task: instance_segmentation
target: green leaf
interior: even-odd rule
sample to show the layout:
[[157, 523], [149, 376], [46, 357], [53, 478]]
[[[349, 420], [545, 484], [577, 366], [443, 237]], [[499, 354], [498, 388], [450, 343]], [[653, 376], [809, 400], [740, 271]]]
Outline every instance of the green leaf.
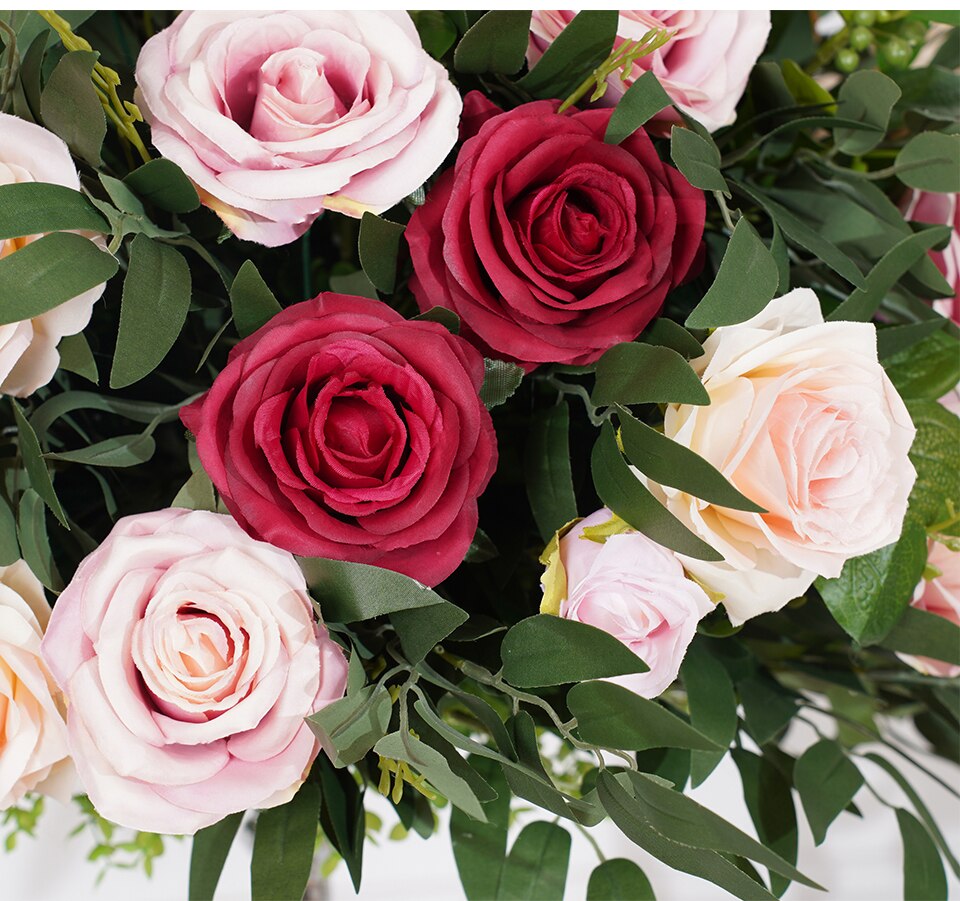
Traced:
[[138, 234], [130, 244], [130, 261], [123, 287], [118, 338], [110, 378], [110, 388], [117, 389], [126, 387], [140, 380], [154, 370], [165, 357], [180, 334], [191, 301], [191, 280], [189, 267], [181, 253], [172, 247]]
[[524, 458], [524, 478], [531, 509], [543, 541], [548, 542], [557, 530], [577, 517], [577, 510], [569, 452], [569, 408], [565, 400], [551, 407], [536, 410], [531, 418]]
[[387, 732], [392, 711], [392, 702], [388, 689], [369, 684], [328, 705], [307, 718], [307, 723], [326, 748], [332, 748], [331, 759], [334, 765], [341, 768], [356, 763], [363, 758]]
[[916, 135], [905, 145], [898, 155], [895, 163], [898, 178], [906, 185], [920, 190], [944, 193], [960, 193], [960, 134], [945, 134], [940, 132], [926, 131]]
[[188, 213], [200, 207], [199, 197], [193, 184], [178, 166], [168, 159], [161, 158], [146, 162], [123, 179], [124, 183], [142, 199], [164, 210], [175, 213]]
[[853, 73], [844, 80], [838, 92], [838, 111], [844, 117], [879, 127], [883, 131], [875, 132], [836, 128], [834, 134], [836, 144], [840, 151], [852, 156], [862, 155], [877, 146], [884, 137], [889, 124], [891, 112], [901, 95], [900, 89], [894, 81], [880, 72], [872, 69], [863, 69]]
[[78, 374], [97, 386], [99, 379], [99, 375], [93, 355], [88, 342], [81, 332], [73, 335], [68, 335], [61, 339], [58, 346], [58, 351], [60, 355], [60, 368]]
[[102, 233], [109, 232], [108, 223], [84, 195], [77, 191], [61, 185], [36, 182], [23, 182], [0, 185], [0, 240], [63, 230], [84, 230]]
[[562, 898], [565, 888], [571, 845], [571, 838], [568, 832], [557, 824], [544, 821], [537, 821], [526, 825], [517, 837], [503, 866], [496, 898], [500, 901], [539, 901], [546, 898]]
[[41, 98], [41, 111], [44, 125], [64, 140], [75, 154], [95, 167], [99, 167], [101, 149], [106, 133], [106, 120], [104, 112], [91, 80], [91, 73], [98, 57], [94, 52], [79, 50], [65, 53], [46, 82]]
[[832, 95], [813, 78], [804, 71], [792, 58], [781, 59], [780, 65], [784, 82], [799, 105], [821, 105], [824, 111], [832, 114], [836, 112], [836, 103]]
[[404, 226], [382, 218], [370, 212], [364, 212], [359, 231], [358, 249], [359, 257], [363, 270], [377, 289], [385, 293], [390, 293], [394, 290], [399, 249], [404, 230]]
[[937, 847], [922, 824], [908, 811], [898, 808], [896, 814], [904, 848], [903, 883], [903, 897], [909, 901], [942, 901], [948, 897], [946, 877]]
[[700, 379], [683, 356], [668, 347], [641, 343], [628, 342], [615, 345], [606, 351], [597, 362], [596, 381], [591, 397], [594, 405], [657, 403], [683, 403], [706, 405], [711, 401]]
[[60, 591], [64, 585], [55, 565], [50, 547], [45, 518], [46, 510], [44, 503], [34, 489], [30, 488], [22, 493], [19, 503], [17, 530], [18, 538], [23, 558], [42, 584], [52, 591]]
[[11, 398], [15, 422], [19, 435], [19, 449], [21, 458], [32, 488], [50, 509], [65, 528], [69, 528], [66, 517], [55, 491], [51, 477], [42, 454], [38, 438], [32, 426], [27, 420], [19, 404]]
[[951, 520], [953, 511], [960, 510], [960, 419], [938, 402], [930, 400], [909, 401], [907, 407], [917, 432], [909, 453], [910, 460], [918, 473], [909, 500], [910, 513], [918, 517], [928, 526]]
[[586, 901], [656, 901], [653, 889], [647, 877], [636, 863], [625, 858], [614, 858], [603, 861], [591, 873], [587, 888]]
[[456, 48], [454, 55], [454, 70], [469, 74], [496, 73], [510, 75], [519, 71], [524, 62], [528, 42], [531, 12], [527, 10], [494, 10], [486, 13], [466, 32]]
[[537, 98], [565, 98], [607, 58], [611, 52], [616, 35], [619, 16], [616, 10], [585, 10], [578, 13], [547, 48], [543, 55], [529, 72], [517, 82], [519, 88]]
[[907, 516], [899, 541], [875, 551], [846, 561], [838, 578], [829, 580], [818, 577], [815, 584], [833, 617], [850, 636], [863, 645], [875, 644], [886, 636], [909, 605], [914, 590], [922, 576], [927, 557], [926, 528], [912, 516]]
[[256, 331], [282, 310], [273, 293], [267, 285], [252, 261], [246, 260], [241, 266], [230, 288], [231, 307], [238, 332], [241, 337], [246, 337]]
[[610, 634], [590, 625], [547, 614], [538, 614], [520, 621], [508, 631], [501, 645], [504, 680], [520, 688], [546, 686], [644, 672], [649, 669], [643, 660]]
[[364, 271], [360, 269], [348, 274], [330, 276], [330, 290], [338, 293], [371, 298], [377, 300], [379, 296], [376, 289]]
[[138, 465], [151, 460], [155, 451], [155, 442], [152, 436], [146, 433], [139, 433], [105, 439], [82, 449], [45, 454], [46, 459], [95, 466], [114, 468], [124, 468]]
[[109, 280], [117, 270], [119, 264], [110, 254], [102, 252], [92, 241], [80, 235], [63, 232], [55, 232], [41, 237], [0, 261], [0, 296], [4, 299], [0, 317], [0, 324], [7, 324], [35, 317]]
[[638, 339], [644, 343], [667, 347], [677, 352], [687, 359], [697, 358], [703, 355], [704, 351], [700, 342], [680, 324], [664, 317], [658, 317]]
[[170, 507], [216, 512], [216, 500], [212, 482], [204, 470], [198, 468], [181, 488], [171, 502]]
[[937, 399], [953, 389], [960, 380], [960, 341], [941, 329], [913, 346], [884, 360], [884, 366], [889, 377], [904, 399]]
[[624, 407], [618, 407], [621, 440], [625, 454], [632, 464], [652, 480], [660, 484], [676, 488], [720, 506], [752, 512], [766, 512], [734, 488], [720, 472], [702, 457], [635, 418]]
[[439, 604], [396, 611], [390, 614], [391, 622], [398, 634], [403, 652], [409, 662], [417, 664], [438, 644], [469, 619], [468, 614], [458, 606], [445, 601]]
[[303, 896], [310, 874], [316, 840], [318, 815], [320, 807], [320, 792], [315, 782], [305, 782], [290, 802], [260, 812], [257, 820], [251, 866], [251, 892], [253, 901], [299, 901]]
[[484, 358], [484, 380], [480, 392], [480, 399], [489, 410], [503, 403], [515, 393], [525, 374], [524, 369], [517, 364], [501, 360]]
[[[727, 748], [733, 742], [738, 730], [737, 701], [732, 682], [724, 666], [704, 645], [702, 640], [696, 640], [688, 648], [680, 672], [687, 695], [691, 725], [723, 748]], [[694, 787], [702, 783], [713, 770], [723, 756], [723, 752], [695, 752], [691, 759], [691, 779]]]
[[[956, 66], [948, 67], [936, 61], [921, 68], [892, 73], [892, 76], [902, 91], [902, 95], [897, 104], [897, 110], [912, 111], [929, 118], [942, 121], [958, 121], [960, 114], [956, 98], [960, 95], [960, 75], [951, 70]], [[952, 36], [955, 45], [958, 39], [955, 31]], [[947, 47], [950, 39], [942, 47]]]
[[6, 498], [0, 498], [0, 566], [10, 566], [21, 556], [17, 534], [17, 526], [14, 512]]
[[719, 151], [712, 139], [704, 138], [693, 130], [679, 126], [672, 126], [670, 151], [672, 160], [691, 185], [706, 191], [718, 191], [728, 194], [728, 185], [720, 170], [721, 158]]
[[877, 335], [877, 354], [880, 361], [884, 362], [891, 357], [918, 344], [930, 335], [944, 327], [946, 321], [941, 317], [930, 317], [932, 318], [908, 324], [883, 327], [878, 328]]
[[798, 712], [798, 708], [792, 696], [772, 678], [759, 673], [738, 682], [738, 689], [744, 710], [744, 716], [749, 732], [758, 745], [764, 745], [776, 737]]
[[449, 16], [438, 10], [419, 10], [410, 12], [419, 33], [423, 47], [430, 55], [439, 60], [453, 45], [458, 35], [456, 26]]
[[428, 321], [437, 322], [442, 325], [452, 334], [459, 334], [461, 322], [459, 316], [454, 312], [444, 307], [435, 306], [418, 315], [411, 318], [414, 321]]
[[641, 697], [617, 684], [600, 681], [586, 681], [573, 686], [567, 694], [567, 703], [572, 713], [577, 719], [578, 729], [583, 740], [601, 746], [640, 751], [652, 748], [668, 747], [708, 751], [723, 750], [722, 746], [687, 723], [658, 703]]
[[631, 85], [621, 97], [613, 111], [605, 132], [604, 141], [609, 144], [619, 144], [672, 102], [652, 71], [647, 71]]
[[794, 784], [799, 794], [816, 845], [823, 843], [829, 826], [854, 798], [864, 782], [862, 774], [845, 754], [842, 748], [836, 741], [824, 739], [807, 749], [794, 766]]
[[359, 892], [365, 834], [365, 819], [362, 793], [352, 773], [344, 769], [336, 769], [321, 753], [314, 765], [314, 772], [319, 772], [321, 785], [320, 823], [326, 836], [347, 865], [355, 890]]
[[315, 558], [300, 558], [299, 562], [305, 574], [307, 582], [318, 601], [326, 621], [348, 623], [368, 620], [381, 615], [414, 608], [428, 607], [446, 602], [440, 595], [410, 578], [395, 572], [371, 565]]
[[772, 255], [746, 217], [742, 217], [734, 228], [715, 280], [701, 301], [686, 319], [687, 328], [712, 328], [740, 323], [758, 314], [776, 294], [779, 281], [777, 265]]
[[955, 665], [960, 665], [960, 627], [941, 616], [909, 606], [887, 635], [878, 642], [881, 647], [911, 655], [928, 657]]
[[244, 815], [242, 811], [227, 816], [217, 823], [198, 831], [193, 838], [190, 864], [188, 901], [213, 901], [222, 870], [234, 839]]
[[656, 499], [631, 470], [622, 456], [611, 424], [607, 421], [603, 425], [591, 457], [591, 469], [595, 488], [603, 503], [630, 525], [658, 543], [685, 555], [706, 560], [720, 561], [722, 556], [688, 529]]

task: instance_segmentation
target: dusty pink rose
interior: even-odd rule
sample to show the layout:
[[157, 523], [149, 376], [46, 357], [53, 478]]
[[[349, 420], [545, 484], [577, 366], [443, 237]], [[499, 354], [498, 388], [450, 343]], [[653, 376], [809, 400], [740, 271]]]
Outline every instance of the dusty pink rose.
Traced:
[[[665, 28], [675, 33], [668, 43], [653, 53], [636, 61], [626, 81], [617, 72], [610, 76], [608, 89], [601, 103], [612, 106], [631, 84], [646, 71], [652, 70], [674, 103], [712, 131], [735, 121], [735, 109], [746, 87], [750, 72], [764, 49], [771, 25], [770, 12], [761, 10], [660, 10], [648, 11], [620, 10], [615, 47], [627, 40], [637, 40], [653, 28]], [[533, 12], [527, 59], [532, 66], [577, 13], [573, 10], [537, 10]]]
[[292, 555], [248, 537], [230, 517], [201, 511], [167, 509], [120, 519], [103, 543], [84, 560], [57, 602], [42, 647], [44, 658], [68, 700], [68, 739], [83, 786], [99, 813], [118, 824], [145, 831], [189, 835], [235, 811], [276, 806], [290, 799], [302, 783], [318, 751], [318, 743], [303, 718], [343, 695], [347, 666], [341, 650], [315, 620], [303, 576]]
[[[89, 322], [94, 304], [103, 293], [105, 285], [101, 284], [29, 320], [0, 325], [0, 393], [16, 396], [27, 396], [48, 383], [58, 368], [60, 358], [57, 347], [61, 338], [79, 333]], [[67, 146], [60, 138], [44, 128], [11, 115], [0, 113], [0, 185], [30, 182], [56, 184], [76, 190], [80, 189], [79, 177]], [[0, 240], [0, 259], [7, 257], [39, 237], [34, 235]], [[95, 241], [103, 247], [102, 238]]]
[[905, 195], [901, 204], [904, 216], [909, 220], [934, 224], [944, 224], [952, 227], [953, 231], [948, 245], [941, 251], [931, 251], [930, 255], [939, 270], [953, 289], [953, 296], [936, 301], [932, 305], [939, 312], [960, 325], [960, 208], [959, 195], [927, 192], [912, 190]]
[[201, 190], [201, 198], [238, 237], [271, 246], [289, 243], [306, 231], [323, 209], [336, 209], [358, 217], [366, 210], [382, 212], [416, 189], [434, 172], [456, 141], [461, 101], [444, 68], [423, 50], [413, 21], [405, 11], [185, 12], [144, 45], [137, 63], [138, 98], [159, 152], [179, 165]]
[[614, 518], [610, 510], [602, 508], [578, 523], [559, 541], [559, 553], [566, 584], [558, 611], [560, 616], [594, 626], [613, 635], [646, 663], [650, 671], [609, 679], [646, 698], [658, 697], [676, 678], [687, 648], [695, 634], [698, 621], [714, 606], [702, 588], [685, 575], [683, 567], [674, 553], [624, 525], [621, 532], [597, 540], [583, 536], [586, 528], [608, 525]]
[[[912, 606], [942, 617], [955, 625], [960, 626], [960, 552], [953, 551], [943, 544], [931, 541], [928, 556], [928, 566], [935, 568], [940, 574], [929, 580], [921, 580], [914, 595]], [[898, 654], [901, 659], [920, 672], [927, 675], [950, 678], [960, 676], [960, 666], [929, 658]]]

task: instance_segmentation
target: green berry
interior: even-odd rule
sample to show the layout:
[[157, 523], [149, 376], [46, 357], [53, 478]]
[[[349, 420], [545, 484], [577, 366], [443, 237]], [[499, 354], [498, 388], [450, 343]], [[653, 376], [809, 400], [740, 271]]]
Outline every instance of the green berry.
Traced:
[[850, 47], [854, 50], [859, 52], [867, 49], [873, 43], [873, 33], [868, 27], [858, 26], [851, 30], [849, 41]]
[[913, 55], [913, 50], [907, 42], [897, 37], [892, 37], [886, 43], [883, 48], [884, 56], [889, 65], [894, 68], [906, 68], [909, 64]]
[[912, 45], [916, 46], [920, 45], [925, 41], [927, 32], [927, 26], [922, 22], [918, 20], [906, 20], [902, 25], [900, 31], [900, 36]]
[[854, 24], [857, 25], [868, 27], [872, 26], [876, 20], [878, 15], [875, 11], [869, 10], [854, 10], [851, 18]]
[[860, 61], [859, 54], [855, 51], [848, 48], [839, 51], [836, 55], [835, 62], [836, 67], [840, 72], [850, 73], [858, 69]]
[[890, 11], [885, 10], [881, 10], [876, 12], [876, 18], [879, 23], [886, 23], [892, 20], [893, 17]]

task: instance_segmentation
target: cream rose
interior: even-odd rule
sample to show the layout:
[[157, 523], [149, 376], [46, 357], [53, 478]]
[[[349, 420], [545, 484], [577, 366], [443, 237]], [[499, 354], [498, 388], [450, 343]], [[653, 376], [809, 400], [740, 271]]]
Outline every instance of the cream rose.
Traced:
[[718, 468], [742, 493], [767, 510], [763, 515], [722, 508], [669, 487], [655, 488], [670, 511], [725, 557], [720, 564], [685, 558], [686, 569], [712, 591], [719, 592], [732, 623], [738, 624], [758, 614], [776, 610], [805, 591], [816, 576], [837, 577], [845, 561], [897, 541], [916, 473], [907, 456], [916, 430], [902, 401], [877, 360], [875, 327], [870, 323], [824, 322], [816, 295], [810, 289], [797, 289], [775, 300], [750, 321], [716, 330], [705, 342], [703, 356], [691, 362], [711, 399], [709, 406], [671, 405], [665, 411], [664, 434], [696, 452]]
[[67, 736], [59, 693], [41, 657], [41, 639], [51, 613], [42, 586], [24, 561], [20, 560], [9, 566], [0, 567], [0, 810], [13, 806], [30, 790], [59, 794], [54, 785], [69, 783], [71, 766], [68, 756]]
[[[29, 395], [49, 382], [58, 368], [60, 357], [56, 346], [62, 337], [79, 333], [89, 322], [94, 303], [101, 297], [105, 286], [101, 284], [32, 319], [0, 325], [0, 393], [16, 396]], [[11, 115], [0, 113], [0, 185], [27, 182], [40, 182], [60, 185], [76, 190], [80, 188], [79, 177], [66, 144], [49, 130]], [[0, 260], [8, 256], [40, 236], [0, 239]], [[104, 246], [101, 239], [95, 238], [97, 244]]]

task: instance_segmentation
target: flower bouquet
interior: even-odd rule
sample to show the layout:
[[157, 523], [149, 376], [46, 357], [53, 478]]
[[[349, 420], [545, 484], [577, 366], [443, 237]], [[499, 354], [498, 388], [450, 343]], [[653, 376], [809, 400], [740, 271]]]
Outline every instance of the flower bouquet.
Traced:
[[[609, 819], [637, 853], [596, 862], [587, 898], [654, 898], [643, 864], [652, 857], [745, 899], [780, 897], [792, 883], [820, 889], [797, 858], [801, 826], [821, 844], [837, 817], [858, 815], [858, 794], [878, 793], [903, 841], [903, 897], [942, 898], [959, 862], [912, 781], [936, 756], [957, 762], [960, 655], [960, 274], [957, 14], [928, 12], [476, 11], [472, 12], [16, 12], [0, 14], [0, 454], [0, 798], [9, 849], [35, 828], [47, 794], [76, 805], [99, 837], [92, 860], [152, 864], [167, 835], [194, 836], [188, 897], [211, 898], [243, 816], [254, 831], [250, 883], [254, 899], [300, 899], [317, 861], [343, 865], [360, 890], [370, 797], [386, 796], [392, 835], [449, 833], [467, 899], [562, 898], [572, 838]], [[739, 773], [754, 835], [689, 796], [729, 755]]]

